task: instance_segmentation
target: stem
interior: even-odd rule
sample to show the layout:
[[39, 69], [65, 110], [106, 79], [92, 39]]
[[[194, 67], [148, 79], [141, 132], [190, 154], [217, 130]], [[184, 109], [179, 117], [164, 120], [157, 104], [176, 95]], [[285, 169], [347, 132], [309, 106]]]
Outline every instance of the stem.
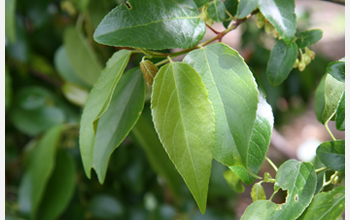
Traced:
[[315, 170], [316, 174], [318, 174], [322, 172], [327, 170], [329, 168], [327, 167], [321, 167], [323, 168], [319, 168]]
[[326, 129], [332, 138], [334, 142], [336, 139], [332, 133], [328, 126], [328, 123], [333, 116], [334, 116], [335, 112], [334, 112], [325, 123], [324, 125]]
[[275, 195], [279, 190], [279, 189], [275, 191], [274, 191], [270, 198], [269, 199], [271, 202], [272, 200]]
[[220, 33], [217, 31], [209, 25], [207, 23], [206, 25], [207, 27], [216, 34]]
[[278, 169], [274, 163], [267, 157], [265, 157], [265, 158], [274, 169], [277, 173]]
[[325, 187], [329, 185], [333, 182], [336, 177], [338, 177], [339, 172], [337, 170], [331, 177], [331, 179], [325, 183], [323, 185], [320, 191], [323, 191], [324, 187]]

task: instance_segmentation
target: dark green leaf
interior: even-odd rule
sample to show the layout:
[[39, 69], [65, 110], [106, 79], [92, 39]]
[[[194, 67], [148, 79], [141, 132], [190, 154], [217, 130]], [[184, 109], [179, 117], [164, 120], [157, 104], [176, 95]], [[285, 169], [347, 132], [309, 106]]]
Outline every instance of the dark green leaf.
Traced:
[[54, 170], [55, 160], [56, 148], [60, 139], [61, 134], [63, 130], [63, 126], [59, 125], [51, 128], [46, 132], [42, 138], [35, 147], [32, 152], [30, 158], [29, 165], [22, 179], [19, 187], [18, 196], [18, 204], [20, 213], [27, 217], [30, 217], [30, 219], [36, 219], [36, 215], [41, 201], [44, 195], [46, 187], [51, 175]]
[[336, 219], [341, 215], [344, 210], [345, 206], [345, 187], [339, 187], [332, 190], [333, 191], [324, 192], [317, 194], [310, 205], [303, 214], [298, 220], [312, 220], [310, 219], [325, 220]]
[[150, 49], [185, 48], [189, 48], [197, 44], [203, 38], [205, 31], [205, 23], [199, 18], [197, 6], [192, 0], [171, 1], [157, 0], [137, 1], [139, 0], [129, 0], [128, 5], [124, 4], [117, 7], [107, 14], [95, 31], [94, 36], [95, 41], [102, 44], [114, 46], [123, 46]]
[[225, 3], [226, 10], [233, 16], [235, 16], [237, 13], [238, 4], [239, 4], [238, 0], [225, 0], [224, 5]]
[[258, 6], [259, 0], [240, 0], [238, 4], [237, 15], [237, 17], [241, 19], [247, 16], [253, 12]]
[[314, 30], [310, 30], [298, 33], [296, 43], [300, 49], [301, 48], [307, 47], [314, 44], [319, 41], [322, 37], [323, 35], [323, 31], [319, 29], [312, 29]]
[[5, 65], [5, 111], [9, 108], [12, 102], [12, 98], [13, 94], [12, 89], [12, 78], [8, 70]]
[[121, 203], [114, 197], [110, 195], [98, 195], [93, 198], [89, 206], [93, 216], [98, 219], [115, 219], [119, 217], [123, 214], [123, 209], [124, 209]]
[[140, 68], [133, 68], [125, 73], [121, 78], [114, 92], [108, 108], [99, 120], [96, 133], [94, 150], [93, 155], [93, 166], [98, 176], [100, 183], [104, 182], [106, 172], [110, 156], [125, 138], [137, 121], [143, 109], [145, 98], [145, 83]]
[[324, 95], [325, 81], [327, 74], [323, 76], [319, 84], [316, 89], [315, 94], [314, 107], [314, 111], [317, 118], [321, 123], [324, 123], [325, 121], [322, 117], [325, 106], [325, 97]]
[[245, 190], [245, 188], [240, 179], [232, 170], [226, 170], [223, 174], [224, 177], [228, 184], [231, 188], [234, 191], [238, 193], [243, 193]]
[[267, 66], [267, 70], [266, 70], [268, 78], [269, 81], [272, 86], [277, 86], [281, 84], [288, 76], [291, 71], [296, 60], [298, 55], [298, 49], [297, 44], [293, 42], [288, 45], [283, 41], [279, 40], [274, 46], [271, 51], [269, 59]]
[[194, 0], [195, 4], [196, 4], [197, 8], [200, 8], [206, 4], [209, 0]]
[[217, 0], [210, 2], [208, 6], [207, 11], [208, 14], [211, 19], [216, 22], [219, 23], [225, 20], [226, 15], [225, 8], [226, 10], [224, 3], [221, 1], [215, 1]]
[[97, 57], [92, 49], [90, 44], [84, 38], [82, 34], [76, 28], [69, 26], [71, 27], [67, 27], [64, 33], [63, 39], [67, 57], [74, 70], [84, 82], [91, 86], [95, 83], [100, 75], [102, 68]]
[[316, 174], [313, 166], [311, 163], [301, 162], [294, 160], [288, 160], [278, 169], [276, 177], [275, 190], [281, 188], [288, 191], [288, 195], [284, 204], [276, 204], [269, 200], [260, 200], [252, 203], [246, 210], [241, 219], [243, 220], [250, 219], [268, 220], [291, 219], [295, 219], [300, 216], [310, 203], [313, 197], [314, 192], [316, 188]]
[[214, 158], [220, 162], [228, 166], [243, 163], [243, 166], [247, 166], [249, 143], [253, 130], [254, 123], [256, 118], [256, 112], [258, 105], [258, 92], [254, 78], [248, 67], [241, 56], [234, 50], [222, 43], [218, 43], [190, 52], [184, 59], [184, 61], [194, 67], [200, 75], [208, 91], [210, 100], [213, 104], [215, 115], [215, 139]]
[[266, 200], [265, 190], [264, 189], [262, 185], [260, 184], [262, 183], [256, 183], [255, 185], [254, 183], [251, 193], [251, 197], [253, 201], [254, 202], [260, 200]]
[[208, 94], [199, 74], [190, 66], [185, 63], [177, 63], [171, 62], [160, 69], [154, 80], [151, 104], [152, 114], [155, 127], [161, 142], [167, 153], [179, 172], [182, 176], [195, 199], [202, 213], [205, 213], [209, 179], [211, 170], [211, 164], [213, 157], [214, 135], [215, 126], [214, 119], [214, 111], [210, 101], [209, 102]]
[[275, 28], [282, 39], [288, 44], [294, 39], [296, 31], [296, 26], [295, 1], [293, 0], [259, 0], [259, 8], [261, 12], [265, 17]]
[[149, 106], [147, 106], [148, 108], [145, 107], [142, 114], [132, 130], [132, 133], [137, 141], [145, 151], [149, 162], [155, 172], [164, 178], [169, 186], [169, 187], [172, 192], [174, 197], [178, 197], [180, 191], [179, 185], [181, 180], [179, 175], [159, 141], [157, 134], [154, 129]]
[[327, 69], [327, 73], [331, 75], [336, 79], [339, 81], [344, 82], [345, 82], [345, 61], [335, 61], [337, 62], [332, 62], [328, 64]]
[[5, 0], [5, 35], [11, 43], [14, 43], [16, 40], [16, 0]]
[[46, 188], [45, 193], [44, 193], [38, 213], [38, 220], [55, 220], [67, 207], [73, 195], [75, 186], [75, 167], [73, 159], [63, 150], [58, 150], [56, 157], [56, 164]]
[[322, 143], [317, 149], [316, 153], [321, 162], [326, 166], [332, 169], [343, 172], [345, 171], [345, 141], [343, 140], [338, 140], [334, 141], [330, 141]]
[[338, 105], [336, 112], [336, 119], [335, 117], [336, 127], [337, 129], [343, 131], [345, 130], [345, 90]]
[[93, 157], [95, 138], [95, 133], [97, 125], [99, 119], [107, 109], [112, 99], [113, 93], [130, 58], [131, 52], [126, 50], [120, 50], [111, 57], [107, 63], [106, 68], [102, 72], [97, 82], [92, 89], [89, 95], [86, 103], [84, 108], [80, 124], [80, 149], [83, 163], [86, 175], [90, 178], [90, 171], [92, 167], [93, 161]]

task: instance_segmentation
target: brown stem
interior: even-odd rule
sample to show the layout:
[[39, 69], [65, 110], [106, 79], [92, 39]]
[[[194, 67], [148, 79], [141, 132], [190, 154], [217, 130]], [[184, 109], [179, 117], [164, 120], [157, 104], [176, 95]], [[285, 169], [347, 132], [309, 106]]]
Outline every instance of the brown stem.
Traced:
[[207, 27], [216, 34], [219, 34], [219, 32], [217, 31], [212, 27], [210, 25], [206, 24]]

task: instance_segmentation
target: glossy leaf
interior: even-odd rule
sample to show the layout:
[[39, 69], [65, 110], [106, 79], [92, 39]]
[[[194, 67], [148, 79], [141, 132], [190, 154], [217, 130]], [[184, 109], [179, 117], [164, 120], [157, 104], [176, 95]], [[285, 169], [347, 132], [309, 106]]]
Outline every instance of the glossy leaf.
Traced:
[[196, 4], [197, 8], [201, 8], [203, 6], [208, 2], [210, 1], [208, 0], [194, 0], [195, 4]]
[[298, 55], [298, 49], [297, 44], [293, 42], [288, 45], [283, 41], [279, 40], [274, 46], [271, 51], [269, 59], [267, 66], [267, 70], [266, 70], [268, 78], [269, 81], [272, 86], [277, 86], [281, 84], [288, 76], [291, 71], [296, 60]]
[[339, 187], [332, 190], [333, 191], [324, 192], [317, 194], [310, 205], [303, 214], [298, 220], [308, 220], [312, 219], [323, 220], [337, 219], [342, 213], [344, 211], [345, 205], [345, 187]]
[[75, 187], [75, 167], [73, 159], [63, 150], [57, 151], [55, 167], [46, 188], [38, 213], [38, 220], [55, 220], [67, 207], [73, 195]]
[[121, 78], [114, 92], [108, 108], [104, 113], [99, 120], [96, 133], [94, 150], [93, 155], [93, 167], [95, 170], [99, 179], [100, 183], [104, 183], [105, 176], [107, 169], [109, 159], [114, 150], [118, 147], [128, 134], [137, 121], [143, 109], [145, 98], [145, 83], [140, 68], [133, 68], [125, 73]]
[[121, 50], [113, 54], [113, 55], [109, 60], [105, 68], [102, 72], [101, 75], [89, 94], [87, 101], [84, 108], [80, 124], [80, 149], [85, 172], [90, 179], [90, 171], [92, 167], [95, 138], [95, 131], [97, 126], [98, 120], [103, 114], [107, 109], [111, 101], [114, 91], [129, 60], [131, 54], [130, 51], [125, 50]]
[[327, 69], [327, 73], [331, 75], [336, 79], [339, 81], [344, 82], [345, 82], [345, 61], [335, 61], [337, 62], [332, 62], [328, 64]]
[[256, 183], [255, 185], [254, 183], [251, 193], [251, 197], [253, 201], [254, 202], [260, 200], [266, 200], [265, 190], [264, 189], [262, 185], [260, 184], [262, 183]]
[[132, 133], [136, 140], [141, 146], [145, 151], [149, 162], [154, 171], [166, 180], [166, 182], [172, 192], [174, 197], [178, 197], [180, 190], [179, 186], [181, 178], [168, 156], [164, 150], [158, 138], [158, 136], [154, 128], [152, 120], [149, 106], [147, 105], [139, 119], [133, 128]]
[[296, 30], [296, 26], [295, 1], [293, 0], [259, 0], [259, 8], [261, 12], [264, 16], [275, 28], [280, 36], [285, 42], [287, 44], [291, 43], [295, 36]]
[[64, 33], [63, 39], [67, 57], [74, 70], [84, 82], [91, 86], [95, 83], [100, 75], [102, 68], [101, 64], [99, 62], [97, 57], [91, 47], [81, 33], [75, 28], [70, 26], [71, 27], [67, 27]]
[[226, 10], [224, 3], [221, 1], [213, 1], [209, 3], [207, 10], [207, 12], [210, 18], [215, 22], [219, 23], [225, 20], [226, 15], [225, 8]]
[[226, 170], [223, 174], [224, 177], [226, 181], [232, 190], [238, 193], [243, 193], [245, 190], [245, 188], [240, 179], [232, 170]]
[[242, 58], [237, 52], [226, 45], [221, 43], [217, 43], [191, 52], [184, 58], [184, 61], [195, 68], [202, 78], [209, 94], [209, 98], [213, 105], [215, 113], [215, 139], [214, 158], [220, 162], [229, 166], [238, 163], [246, 166], [247, 162], [249, 145], [250, 138], [252, 134], [258, 105], [258, 92], [255, 81], [252, 74]]
[[312, 29], [314, 30], [310, 30], [298, 33], [296, 43], [297, 44], [299, 48], [303, 48], [307, 47], [316, 43], [321, 39], [323, 35], [323, 31], [319, 29]]
[[343, 131], [345, 130], [345, 90], [338, 105], [336, 112], [336, 119], [335, 117], [336, 127], [337, 129]]
[[189, 48], [194, 46], [203, 38], [205, 31], [205, 23], [199, 18], [197, 6], [192, 0], [169, 1], [157, 0], [140, 1], [136, 0], [129, 0], [128, 5], [122, 4], [111, 11], [101, 22], [95, 31], [94, 36], [95, 41], [102, 44], [113, 46], [135, 47], [139, 48], [152, 49], [183, 48]]
[[214, 119], [214, 111], [210, 101], [209, 102], [208, 94], [199, 74], [192, 67], [185, 63], [171, 62], [160, 69], [154, 80], [151, 104], [152, 113], [154, 124], [160, 140], [167, 153], [186, 183], [197, 203], [202, 213], [205, 213], [209, 179], [213, 157], [214, 135], [215, 126]]
[[345, 172], [345, 141], [343, 140], [337, 140], [335, 141], [330, 141], [322, 143], [317, 149], [316, 153], [321, 162], [326, 166], [337, 171]]
[[31, 155], [28, 167], [22, 179], [19, 187], [18, 196], [18, 202], [19, 210], [21, 214], [32, 219], [36, 219], [36, 215], [41, 201], [44, 195], [46, 187], [51, 175], [54, 170], [55, 162], [56, 148], [60, 139], [61, 134], [63, 130], [63, 126], [59, 125], [51, 128], [47, 131], [35, 147]]
[[5, 35], [8, 40], [12, 43], [14, 43], [16, 40], [16, 0], [5, 0]]
[[237, 15], [237, 17], [241, 19], [247, 16], [253, 12], [258, 6], [259, 0], [240, 0], [238, 4]]
[[62, 91], [66, 98], [71, 102], [79, 106], [81, 106], [83, 107], [87, 99], [88, 95], [88, 91], [85, 89], [77, 85], [70, 83], [65, 83], [62, 87]]
[[288, 191], [288, 195], [284, 204], [276, 204], [269, 200], [260, 200], [252, 203], [246, 210], [241, 219], [244, 220], [248, 219], [277, 220], [282, 218], [287, 220], [291, 219], [295, 219], [299, 217], [311, 202], [316, 186], [316, 174], [313, 166], [311, 163], [301, 162], [294, 160], [288, 160], [278, 169], [276, 177], [275, 190], [281, 188]]

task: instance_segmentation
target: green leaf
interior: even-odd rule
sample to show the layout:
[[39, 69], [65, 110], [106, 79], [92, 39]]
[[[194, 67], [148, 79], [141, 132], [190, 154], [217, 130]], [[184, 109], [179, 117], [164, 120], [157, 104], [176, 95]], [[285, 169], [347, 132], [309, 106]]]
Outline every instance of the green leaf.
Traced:
[[247, 16], [253, 12], [258, 6], [259, 0], [240, 0], [238, 4], [237, 15], [237, 17], [241, 19]]
[[12, 78], [9, 71], [8, 70], [8, 69], [5, 65], [5, 111], [9, 108], [12, 102], [13, 91], [12, 90]]
[[330, 141], [322, 143], [319, 147], [318, 147], [316, 152], [317, 156], [324, 165], [334, 170], [344, 172], [345, 170], [345, 140], [338, 140], [334, 141]]
[[114, 197], [110, 195], [106, 195], [102, 194], [100, 195], [94, 196], [89, 205], [90, 210], [93, 216], [97, 219], [115, 219], [119, 217], [123, 214], [124, 209], [121, 203]]
[[285, 42], [287, 44], [291, 43], [295, 36], [296, 30], [297, 24], [296, 26], [295, 1], [293, 0], [259, 0], [259, 8], [261, 12], [264, 16], [275, 28], [280, 36]]
[[121, 78], [114, 92], [108, 108], [98, 121], [97, 131], [96, 133], [93, 156], [93, 167], [95, 170], [99, 179], [100, 183], [104, 183], [105, 176], [107, 169], [109, 159], [114, 150], [118, 147], [128, 134], [137, 121], [143, 109], [145, 98], [145, 82], [140, 68], [133, 68], [125, 73]]
[[288, 76], [291, 71], [296, 60], [298, 55], [298, 49], [297, 44], [293, 42], [287, 45], [284, 41], [280, 40], [274, 45], [274, 46], [271, 51], [269, 59], [267, 66], [267, 73], [268, 79], [271, 85], [273, 86], [277, 86], [281, 84]]
[[337, 129], [343, 131], [345, 130], [345, 91], [344, 91], [340, 101], [337, 108], [336, 113], [336, 119], [335, 117], [336, 127]]
[[238, 4], [239, 4], [238, 0], [225, 0], [224, 5], [225, 3], [226, 10], [233, 16], [235, 16], [237, 13]]
[[316, 188], [316, 174], [313, 166], [311, 163], [301, 162], [294, 160], [288, 160], [278, 169], [276, 177], [275, 190], [281, 188], [288, 191], [288, 195], [284, 204], [276, 204], [269, 200], [259, 200], [249, 205], [241, 219], [243, 220], [250, 219], [273, 220], [284, 219], [289, 220], [298, 218], [300, 216], [310, 203], [313, 197], [314, 192]]
[[70, 83], [64, 83], [64, 84], [62, 87], [62, 91], [65, 97], [71, 102], [79, 106], [83, 107], [87, 99], [88, 95], [88, 91], [78, 85], [77, 85]]
[[296, 43], [297, 44], [299, 48], [303, 48], [307, 47], [316, 43], [321, 39], [323, 35], [323, 31], [319, 29], [312, 29], [314, 30], [310, 30], [298, 33]]
[[16, 40], [16, 0], [5, 0], [5, 35], [11, 43], [14, 43]]
[[207, 11], [208, 14], [211, 19], [216, 22], [219, 23], [225, 20], [226, 15], [225, 8], [226, 10], [224, 3], [221, 1], [215, 1], [217, 0], [210, 2], [208, 6]]
[[314, 111], [317, 118], [321, 123], [323, 123], [328, 119], [324, 120], [322, 118], [325, 106], [325, 99], [324, 95], [325, 81], [327, 74], [323, 76], [320, 82], [315, 91], [314, 102]]
[[256, 183], [255, 185], [254, 183], [251, 193], [251, 197], [253, 201], [254, 202], [260, 200], [266, 200], [265, 190], [264, 189], [262, 185], [260, 184], [262, 183]]
[[149, 106], [146, 106], [142, 114], [132, 130], [133, 135], [137, 141], [145, 151], [149, 162], [154, 171], [165, 179], [174, 197], [178, 197], [180, 190], [179, 186], [181, 180], [179, 175], [162, 146], [158, 138], [158, 136], [154, 128], [152, 120]]
[[209, 0], [194, 0], [195, 3], [198, 9], [205, 5], [208, 1], [209, 3]]
[[232, 190], [238, 193], [243, 193], [245, 190], [245, 188], [240, 179], [232, 170], [226, 170], [223, 174], [224, 177], [226, 181]]
[[65, 29], [63, 39], [67, 57], [74, 70], [84, 82], [91, 86], [95, 83], [100, 75], [102, 68], [101, 64], [100, 64], [98, 59], [90, 45], [83, 36], [76, 28], [70, 26]]
[[345, 206], [345, 187], [339, 187], [332, 190], [333, 191], [324, 192], [317, 194], [310, 205], [303, 214], [298, 220], [312, 220], [310, 219], [325, 220], [336, 219], [341, 215], [344, 210]]
[[72, 2], [76, 5], [79, 10], [79, 11], [84, 12], [89, 4], [90, 0], [72, 0]]
[[58, 150], [56, 157], [56, 164], [46, 188], [38, 213], [38, 220], [53, 220], [57, 218], [67, 207], [73, 195], [75, 187], [75, 167], [73, 159], [63, 150]]
[[122, 4], [111, 11], [101, 22], [95, 31], [94, 36], [95, 41], [102, 44], [113, 46], [117, 46], [132, 47], [150, 49], [189, 48], [194, 46], [203, 38], [205, 31], [205, 23], [199, 18], [197, 6], [192, 0], [171, 1], [155, 0], [140, 1], [136, 0], [129, 0], [128, 5]]
[[256, 84], [252, 74], [242, 58], [237, 52], [226, 45], [221, 43], [217, 43], [191, 52], [184, 58], [184, 62], [194, 67], [201, 77], [208, 91], [210, 100], [213, 104], [215, 115], [215, 137], [214, 158], [220, 162], [229, 166], [237, 163], [246, 166], [248, 155], [249, 143], [253, 130], [258, 104], [258, 92]]
[[95, 131], [97, 126], [98, 120], [107, 109], [111, 101], [114, 91], [129, 60], [131, 52], [126, 50], [121, 50], [113, 54], [113, 56], [109, 59], [105, 68], [102, 72], [101, 75], [89, 94], [87, 101], [84, 108], [80, 124], [80, 149], [85, 172], [90, 179], [90, 171], [92, 167], [95, 138]]
[[36, 219], [36, 215], [41, 201], [44, 195], [46, 187], [51, 175], [54, 170], [56, 150], [58, 144], [63, 130], [63, 126], [59, 125], [51, 128], [47, 131], [35, 147], [35, 148], [31, 154], [29, 165], [22, 179], [19, 187], [18, 196], [18, 204], [20, 213], [27, 217], [30, 217], [30, 219]]
[[151, 104], [152, 113], [154, 124], [160, 140], [167, 153], [186, 183], [197, 203], [202, 213], [205, 213], [209, 179], [213, 157], [214, 135], [215, 126], [214, 119], [214, 110], [208, 98], [208, 94], [199, 74], [190, 66], [185, 63], [177, 63], [171, 62], [160, 69], [154, 80]]
[[336, 79], [339, 81], [344, 82], [345, 82], [345, 61], [335, 61], [337, 62], [332, 62], [328, 64], [327, 69], [327, 73], [331, 75]]

